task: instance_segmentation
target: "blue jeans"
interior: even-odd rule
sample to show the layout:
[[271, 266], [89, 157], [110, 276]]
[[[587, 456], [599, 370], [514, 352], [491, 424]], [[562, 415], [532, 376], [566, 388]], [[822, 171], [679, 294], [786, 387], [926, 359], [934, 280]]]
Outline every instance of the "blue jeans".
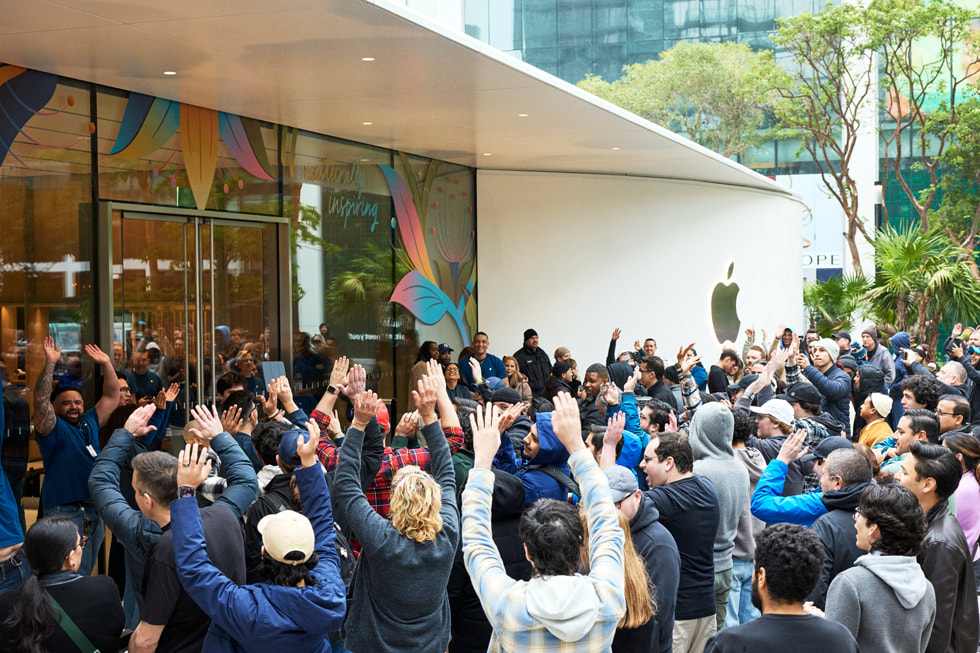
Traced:
[[746, 623], [760, 617], [761, 613], [751, 604], [751, 594], [752, 576], [754, 568], [754, 560], [733, 558], [733, 577], [731, 591], [727, 608], [725, 626], [730, 627]]
[[80, 535], [89, 538], [83, 552], [83, 556], [77, 574], [84, 576], [90, 575], [96, 564], [98, 552], [102, 545], [105, 535], [103, 524], [93, 504], [89, 503], [77, 503], [55, 506], [45, 510], [45, 516], [62, 515], [70, 517], [75, 523]]
[[19, 549], [14, 556], [6, 561], [0, 562], [0, 593], [12, 590], [19, 588], [22, 583], [31, 573], [31, 569], [24, 554], [23, 549]]

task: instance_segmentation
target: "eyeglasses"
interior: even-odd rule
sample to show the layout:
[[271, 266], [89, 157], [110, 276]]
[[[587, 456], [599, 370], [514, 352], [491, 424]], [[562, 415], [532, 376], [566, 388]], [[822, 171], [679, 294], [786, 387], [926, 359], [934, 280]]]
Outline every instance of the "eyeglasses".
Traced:
[[76, 548], [79, 548], [84, 549], [86, 545], [88, 540], [88, 536], [80, 536], [80, 540], [78, 544], [77, 543]]
[[945, 415], [946, 416], [952, 416], [956, 414], [953, 412], [945, 412], [940, 409], [937, 408], [936, 413], [937, 416], [941, 416]]
[[643, 460], [644, 463], [648, 463], [654, 461], [657, 457], [653, 457], [644, 455]]
[[132, 393], [131, 389], [127, 386], [120, 386], [119, 390], [121, 394], [122, 393], [130, 394]]

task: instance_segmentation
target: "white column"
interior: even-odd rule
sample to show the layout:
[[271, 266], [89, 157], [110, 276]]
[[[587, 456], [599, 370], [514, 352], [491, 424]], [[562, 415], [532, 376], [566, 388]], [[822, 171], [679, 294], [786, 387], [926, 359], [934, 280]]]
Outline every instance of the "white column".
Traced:
[[[302, 287], [304, 295], [299, 301], [297, 309], [298, 315], [299, 329], [314, 335], [318, 330], [319, 324], [324, 321], [324, 301], [325, 291], [322, 270], [323, 260], [323, 252], [321, 247], [304, 243], [297, 246], [296, 256], [297, 262], [295, 283]], [[300, 204], [315, 208], [322, 216], [322, 188], [313, 184], [303, 184], [300, 191]]]

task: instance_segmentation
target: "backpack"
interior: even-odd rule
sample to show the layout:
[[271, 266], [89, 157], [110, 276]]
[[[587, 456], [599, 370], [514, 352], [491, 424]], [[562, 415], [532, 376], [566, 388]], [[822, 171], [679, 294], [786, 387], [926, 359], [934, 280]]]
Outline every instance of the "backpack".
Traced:
[[[338, 523], [334, 520], [333, 525], [335, 533], [335, 548], [338, 555], [340, 571], [340, 575], [345, 585], [345, 588], [350, 589], [356, 566], [356, 559], [352, 548], [346, 536]], [[278, 505], [278, 512], [289, 510], [296, 510], [292, 504], [288, 505], [277, 496], [266, 494], [270, 499], [275, 498]]]

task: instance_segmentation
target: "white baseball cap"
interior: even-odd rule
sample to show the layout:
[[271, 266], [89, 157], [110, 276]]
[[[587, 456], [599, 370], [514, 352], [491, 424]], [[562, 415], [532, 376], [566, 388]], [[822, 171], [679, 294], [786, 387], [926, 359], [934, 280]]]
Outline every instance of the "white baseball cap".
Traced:
[[[262, 536], [262, 543], [266, 553], [276, 561], [289, 565], [296, 566], [309, 560], [315, 549], [315, 534], [310, 520], [296, 511], [286, 510], [262, 518], [257, 525], [257, 529]], [[286, 555], [293, 552], [300, 552], [303, 556], [298, 559], [287, 559]]]

